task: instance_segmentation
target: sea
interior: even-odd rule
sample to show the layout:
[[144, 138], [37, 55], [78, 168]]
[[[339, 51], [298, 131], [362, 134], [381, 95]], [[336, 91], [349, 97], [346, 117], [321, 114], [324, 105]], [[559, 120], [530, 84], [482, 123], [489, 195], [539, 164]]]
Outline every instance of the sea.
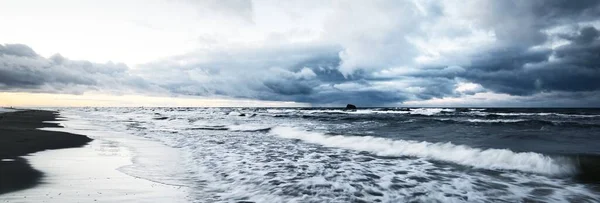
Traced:
[[140, 155], [133, 158], [134, 166], [121, 169], [127, 174], [165, 184], [179, 185], [191, 191], [188, 197], [191, 202], [600, 202], [600, 109], [508, 108], [361, 108], [354, 110], [334, 108], [96, 108], [60, 108], [60, 113], [71, 119], [77, 119], [91, 123], [96, 127], [155, 141], [178, 151], [177, 164], [163, 164], [149, 161], [157, 157]]

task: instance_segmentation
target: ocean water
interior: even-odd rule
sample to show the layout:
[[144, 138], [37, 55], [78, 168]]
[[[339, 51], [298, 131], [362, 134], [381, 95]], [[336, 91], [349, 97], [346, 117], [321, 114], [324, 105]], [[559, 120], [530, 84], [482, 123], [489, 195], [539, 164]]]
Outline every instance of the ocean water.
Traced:
[[0, 106], [0, 114], [3, 113], [5, 113], [17, 111], [16, 109], [8, 108], [1, 108]]
[[197, 202], [600, 202], [600, 109], [469, 109], [437, 108], [374, 108], [345, 111], [341, 109], [309, 108], [64, 108], [59, 111], [68, 118], [87, 121], [98, 127], [154, 140], [179, 151], [181, 163], [164, 166], [155, 155], [134, 158], [134, 165], [122, 169], [126, 174], [168, 184], [178, 185], [191, 189], [190, 201]]

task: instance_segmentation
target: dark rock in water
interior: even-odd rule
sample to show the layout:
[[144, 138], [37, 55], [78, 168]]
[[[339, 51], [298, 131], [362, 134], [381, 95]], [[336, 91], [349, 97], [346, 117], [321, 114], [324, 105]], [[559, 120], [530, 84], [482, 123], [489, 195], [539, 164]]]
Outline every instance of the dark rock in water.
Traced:
[[156, 117], [152, 119], [156, 120], [165, 120], [169, 118], [170, 117]]
[[349, 110], [356, 110], [357, 108], [355, 105], [351, 104], [347, 104], [346, 108], [344, 109]]
[[237, 116], [247, 116], [245, 115], [247, 114], [241, 113]]

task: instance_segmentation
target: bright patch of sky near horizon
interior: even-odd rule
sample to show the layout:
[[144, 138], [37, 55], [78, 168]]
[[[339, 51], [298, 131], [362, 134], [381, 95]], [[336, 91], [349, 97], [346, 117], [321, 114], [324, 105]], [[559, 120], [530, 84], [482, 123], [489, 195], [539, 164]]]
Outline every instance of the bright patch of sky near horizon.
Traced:
[[309, 104], [290, 102], [268, 101], [249, 100], [222, 98], [223, 99], [215, 98], [179, 97], [162, 97], [152, 96], [130, 95], [123, 95], [89, 94], [83, 95], [61, 94], [34, 93], [16, 92], [0, 92], [0, 107], [93, 107], [188, 107], [310, 107]]

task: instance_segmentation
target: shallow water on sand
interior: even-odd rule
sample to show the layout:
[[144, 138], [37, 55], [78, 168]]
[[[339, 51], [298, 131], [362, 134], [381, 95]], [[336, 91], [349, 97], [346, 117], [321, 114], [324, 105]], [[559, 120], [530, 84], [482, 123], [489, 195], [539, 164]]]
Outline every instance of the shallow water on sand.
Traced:
[[[179, 152], [158, 142], [113, 131], [103, 130], [88, 122], [71, 118], [74, 120], [60, 122], [66, 128], [42, 128], [42, 130], [61, 131], [86, 135], [95, 139], [84, 147], [42, 151], [25, 156], [32, 167], [43, 172], [41, 184], [29, 189], [4, 194], [0, 196], [0, 202], [55, 202], [59, 203], [84, 202], [190, 202], [188, 188], [169, 183], [178, 183], [177, 176], [169, 176], [169, 173], [176, 173], [178, 168], [168, 164], [182, 162], [178, 158]], [[158, 181], [134, 176], [134, 175], [149, 176], [159, 176]], [[137, 157], [152, 157], [151, 161], [139, 161]], [[135, 170], [144, 166], [146, 170]]]

